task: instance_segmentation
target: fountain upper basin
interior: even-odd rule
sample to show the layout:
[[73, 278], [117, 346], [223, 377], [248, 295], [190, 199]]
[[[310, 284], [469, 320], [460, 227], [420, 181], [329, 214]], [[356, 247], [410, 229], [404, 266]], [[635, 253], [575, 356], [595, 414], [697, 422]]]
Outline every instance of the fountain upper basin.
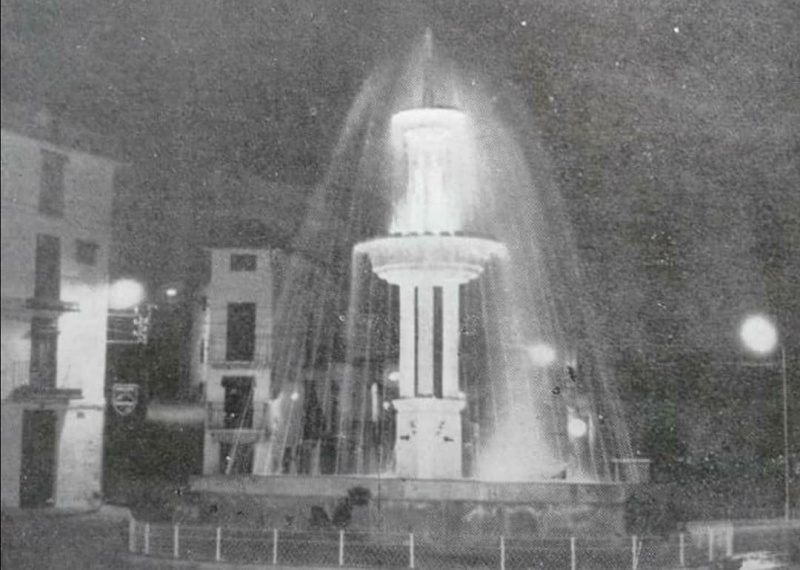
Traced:
[[487, 262], [493, 258], [504, 258], [508, 256], [508, 250], [505, 245], [493, 239], [473, 236], [441, 234], [384, 237], [357, 244], [354, 251], [356, 255], [367, 255], [371, 261], [373, 270], [379, 277], [395, 285], [430, 283], [439, 285], [449, 283], [462, 284], [476, 278], [482, 273]]

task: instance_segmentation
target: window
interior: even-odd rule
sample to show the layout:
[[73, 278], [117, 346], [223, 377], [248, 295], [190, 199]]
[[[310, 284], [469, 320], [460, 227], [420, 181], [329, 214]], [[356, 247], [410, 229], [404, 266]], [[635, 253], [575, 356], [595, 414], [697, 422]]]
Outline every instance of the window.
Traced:
[[31, 385], [38, 388], [55, 388], [57, 372], [57, 337], [58, 333], [55, 320], [50, 318], [34, 318], [31, 327], [31, 344], [30, 379]]
[[230, 268], [231, 272], [255, 271], [257, 267], [257, 259], [255, 254], [232, 254], [230, 257]]
[[227, 309], [226, 361], [252, 361], [254, 357], [255, 347], [256, 307], [255, 303], [229, 303]]
[[78, 239], [76, 242], [76, 260], [80, 263], [88, 265], [96, 265], [97, 259], [97, 252], [99, 248], [99, 244], [92, 242]]
[[60, 297], [60, 243], [57, 237], [45, 235], [37, 235], [35, 258], [35, 270], [34, 297], [38, 300], [58, 301]]
[[63, 216], [64, 210], [64, 179], [65, 165], [67, 161], [67, 157], [61, 154], [45, 150], [41, 150], [42, 160], [39, 202], [39, 211], [44, 214], [52, 216]]

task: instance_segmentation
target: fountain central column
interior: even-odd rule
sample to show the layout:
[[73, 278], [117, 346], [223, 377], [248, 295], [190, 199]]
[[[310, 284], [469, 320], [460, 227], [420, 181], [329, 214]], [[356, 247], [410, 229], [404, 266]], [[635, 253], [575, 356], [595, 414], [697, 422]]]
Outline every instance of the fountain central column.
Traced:
[[[397, 156], [406, 158], [401, 169], [408, 183], [395, 205], [395, 228], [400, 235], [359, 243], [355, 252], [368, 255], [376, 275], [400, 288], [400, 375], [399, 398], [393, 402], [396, 413], [395, 470], [398, 477], [429, 479], [462, 478], [462, 411], [467, 403], [459, 387], [460, 309], [460, 286], [478, 277], [491, 257], [507, 255], [506, 247], [491, 239], [452, 234], [452, 230], [461, 226], [465, 198], [463, 194], [471, 161], [462, 143], [468, 131], [464, 114], [454, 109], [422, 108], [397, 113], [391, 122]], [[436, 345], [441, 346], [441, 360], [437, 362]], [[435, 327], [437, 314], [441, 314], [441, 327]]]
[[[434, 328], [434, 285], [428, 274], [407, 275], [412, 278], [399, 281], [401, 303], [400, 312], [401, 341], [400, 360], [400, 397], [392, 403], [397, 411], [395, 452], [396, 474], [400, 477], [416, 478], [449, 479], [462, 477], [462, 455], [461, 412], [466, 404], [458, 389], [458, 347], [460, 339], [458, 327], [458, 285], [448, 284], [442, 287], [442, 320], [441, 339], [436, 338]], [[435, 386], [435, 342], [441, 341], [442, 351], [441, 397], [437, 397]], [[455, 302], [446, 300], [455, 293]], [[403, 343], [402, 338], [407, 335], [407, 340]]]

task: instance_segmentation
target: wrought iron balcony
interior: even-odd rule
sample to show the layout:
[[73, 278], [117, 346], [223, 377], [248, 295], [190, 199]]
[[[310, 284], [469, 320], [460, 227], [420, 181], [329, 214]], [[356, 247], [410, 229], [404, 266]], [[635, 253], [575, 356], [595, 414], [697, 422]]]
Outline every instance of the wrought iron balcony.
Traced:
[[80, 310], [78, 302], [64, 301], [57, 299], [52, 299], [37, 297], [32, 297], [25, 300], [25, 304], [26, 308], [41, 313], [58, 314], [68, 312], [76, 312]]
[[14, 360], [8, 362], [4, 361], [0, 370], [0, 374], [2, 379], [3, 392], [12, 391], [22, 386], [30, 384], [30, 362], [27, 360]]
[[269, 417], [269, 406], [266, 402], [249, 406], [239, 409], [226, 408], [224, 402], [210, 402], [206, 404], [207, 413], [206, 418], [206, 430], [213, 432], [219, 441], [226, 441], [235, 439], [243, 443], [261, 440], [268, 438], [270, 434]]
[[2, 366], [2, 377], [3, 393], [8, 395], [11, 401], [21, 403], [34, 403], [42, 405], [65, 403], [69, 401], [82, 398], [82, 391], [77, 388], [56, 387], [53, 382], [55, 374], [46, 372], [38, 373], [30, 370], [30, 362], [26, 360], [16, 360]]

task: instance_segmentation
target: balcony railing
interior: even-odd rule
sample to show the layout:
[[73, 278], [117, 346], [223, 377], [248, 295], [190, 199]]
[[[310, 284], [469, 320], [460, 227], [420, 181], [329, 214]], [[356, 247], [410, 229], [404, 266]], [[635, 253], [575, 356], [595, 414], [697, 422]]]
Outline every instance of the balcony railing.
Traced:
[[30, 384], [30, 363], [26, 360], [15, 360], [7, 363], [3, 361], [0, 373], [2, 380], [3, 392], [10, 392], [22, 386]]
[[269, 407], [268, 403], [257, 404], [234, 410], [225, 407], [223, 402], [212, 402], [206, 404], [207, 414], [207, 429], [214, 431], [225, 431], [229, 430], [258, 432], [266, 437], [269, 433]]
[[26, 308], [43, 313], [50, 313], [57, 314], [67, 312], [76, 312], [80, 310], [80, 306], [77, 302], [69, 301], [65, 301], [58, 299], [50, 299], [38, 297], [27, 298], [25, 304]]
[[42, 404], [64, 402], [70, 400], [82, 398], [82, 391], [77, 388], [66, 388], [54, 386], [49, 379], [53, 375], [44, 373], [40, 376], [31, 372], [29, 360], [16, 360], [8, 363], [3, 363], [1, 371], [2, 379], [3, 394], [16, 402], [33, 402]]

